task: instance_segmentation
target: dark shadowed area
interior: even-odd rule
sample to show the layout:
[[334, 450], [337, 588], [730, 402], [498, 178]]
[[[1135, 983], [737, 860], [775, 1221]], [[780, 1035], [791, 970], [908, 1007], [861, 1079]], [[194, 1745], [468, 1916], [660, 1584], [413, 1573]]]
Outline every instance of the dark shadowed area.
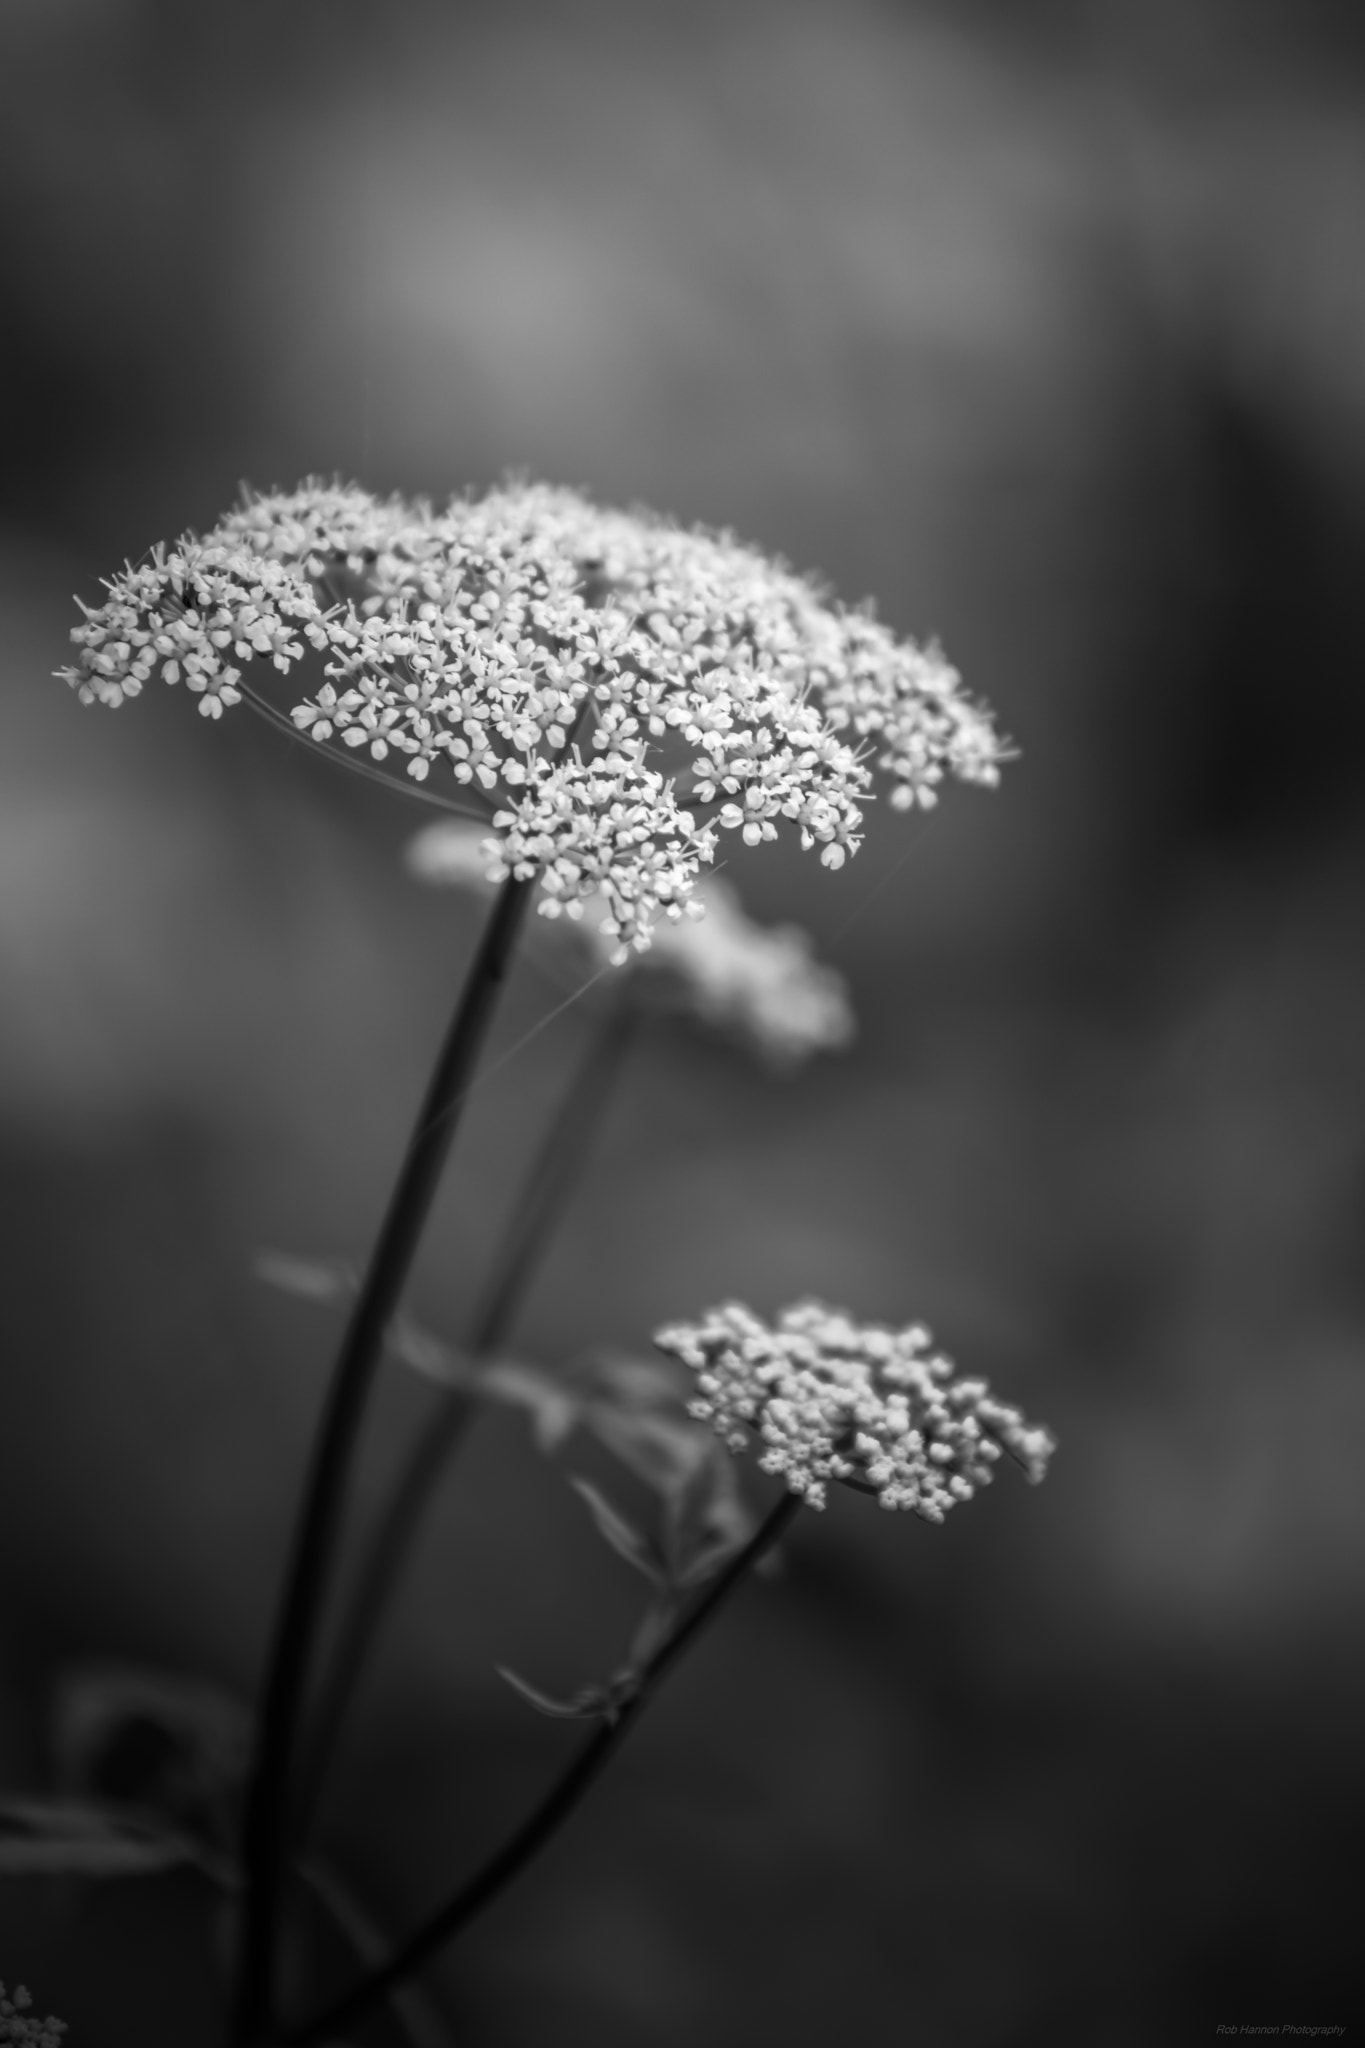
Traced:
[[[1004, 1481], [940, 1530], [846, 1494], [799, 1524], [780, 1577], [747, 1587], [631, 1739], [616, 1770], [543, 1861], [427, 1978], [452, 2039], [477, 2048], [748, 2048], [852, 2038], [947, 2048], [1204, 2043], [1222, 2026], [1360, 2026], [1365, 1394], [1365, 573], [1365, 36], [1349, 9], [1253, 0], [1083, 0], [1026, 8], [862, 0], [230, 6], [139, 0], [12, 0], [0, 16], [1, 659], [10, 720], [0, 761], [0, 1794], [51, 1786], [53, 1682], [81, 1663], [146, 1664], [252, 1694], [336, 1323], [252, 1279], [256, 1248], [362, 1257], [476, 930], [474, 906], [414, 883], [401, 852], [426, 813], [236, 712], [214, 726], [160, 686], [111, 715], [55, 683], [78, 590], [259, 486], [325, 473], [439, 497], [518, 470], [739, 532], [946, 649], [1021, 748], [996, 795], [954, 789], [932, 818], [874, 815], [864, 851], [838, 875], [786, 845], [730, 865], [753, 914], [803, 923], [853, 986], [858, 1044], [787, 1081], [678, 1023], [637, 1046], [586, 1184], [520, 1326], [523, 1352], [552, 1364], [738, 1295], [764, 1313], [812, 1291], [868, 1320], [926, 1320], [955, 1357], [1054, 1428], [1062, 1446], [1043, 1490]], [[519, 1817], [575, 1738], [513, 1697], [496, 1663], [570, 1690], [621, 1654], [638, 1595], [574, 1495], [513, 1412], [490, 1414], [435, 1515], [345, 1752], [323, 1835], [378, 1920], [408, 1926]], [[0, 1881], [0, 1976], [70, 2023], [69, 2048], [149, 2048], [217, 2040], [219, 1928], [206, 1882], [174, 1873], [98, 1883]], [[522, 968], [419, 1269], [422, 1316], [456, 1336], [518, 1172], [597, 1011]], [[396, 1374], [381, 1392], [367, 1501], [430, 1396]]]

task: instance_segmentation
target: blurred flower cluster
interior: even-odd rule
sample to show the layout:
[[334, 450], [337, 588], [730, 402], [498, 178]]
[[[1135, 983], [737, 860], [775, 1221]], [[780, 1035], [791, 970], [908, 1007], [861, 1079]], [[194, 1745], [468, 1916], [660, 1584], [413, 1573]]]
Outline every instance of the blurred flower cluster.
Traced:
[[1055, 1443], [1047, 1430], [1030, 1426], [1018, 1410], [993, 1398], [984, 1379], [956, 1378], [950, 1360], [932, 1350], [930, 1332], [918, 1323], [897, 1331], [877, 1325], [859, 1325], [813, 1301], [787, 1308], [773, 1329], [737, 1303], [710, 1310], [699, 1323], [670, 1325], [656, 1333], [655, 1344], [695, 1372], [698, 1392], [689, 1409], [738, 1452], [755, 1429], [767, 1447], [759, 1462], [814, 1508], [824, 1506], [827, 1480], [838, 1480], [875, 1493], [885, 1509], [908, 1509], [935, 1523], [991, 1480], [995, 1463], [1008, 1451], [1035, 1484], [1043, 1478]]
[[28, 2016], [32, 2005], [31, 1997], [24, 1986], [17, 1986], [12, 1998], [7, 1994], [4, 1982], [0, 1980], [0, 2042], [57, 2043], [67, 2030], [65, 2023], [52, 2017], [41, 2020]]
[[85, 701], [117, 706], [155, 676], [186, 684], [211, 716], [249, 696], [243, 665], [264, 660], [285, 674], [311, 649], [323, 656], [324, 681], [289, 712], [296, 729], [383, 761], [397, 755], [418, 782], [441, 760], [456, 782], [496, 803], [489, 875], [540, 876], [544, 914], [594, 905], [617, 960], [648, 943], [658, 915], [679, 916], [724, 829], [752, 844], [775, 837], [784, 819], [833, 867], [857, 848], [874, 765], [888, 778], [893, 805], [932, 804], [944, 774], [992, 785], [1005, 751], [986, 712], [966, 700], [942, 656], [899, 640], [866, 609], [849, 612], [784, 566], [722, 534], [684, 529], [645, 514], [603, 510], [573, 491], [517, 482], [437, 512], [424, 504], [311, 482], [294, 492], [250, 496], [202, 539], [189, 534], [111, 580], [108, 598], [73, 629], [79, 660], [61, 672]]
[[[735, 890], [719, 876], [705, 876], [698, 881], [681, 919], [658, 926], [650, 949], [638, 957], [637, 972], [646, 978], [653, 1001], [678, 1006], [707, 1024], [732, 1032], [771, 1066], [791, 1069], [819, 1051], [840, 1049], [850, 1043], [856, 1027], [846, 985], [838, 971], [816, 960], [809, 936], [797, 926], [764, 927], [748, 917]], [[487, 888], [487, 838], [478, 827], [461, 820], [440, 820], [422, 830], [408, 846], [408, 865], [417, 876], [430, 882], [481, 891]], [[560, 920], [553, 929], [583, 954], [590, 971], [599, 971], [614, 958], [614, 943], [603, 932], [590, 903], [582, 920]]]

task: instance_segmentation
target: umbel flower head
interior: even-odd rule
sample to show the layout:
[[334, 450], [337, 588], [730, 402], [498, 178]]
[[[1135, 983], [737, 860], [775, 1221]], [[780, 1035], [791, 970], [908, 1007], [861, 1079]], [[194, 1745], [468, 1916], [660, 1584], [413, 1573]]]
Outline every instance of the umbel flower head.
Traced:
[[[651, 984], [705, 1023], [734, 1033], [773, 1067], [794, 1068], [819, 1051], [840, 1049], [851, 1041], [856, 1026], [844, 979], [837, 970], [816, 960], [809, 936], [796, 926], [765, 927], [746, 916], [737, 892], [720, 876], [702, 876], [679, 919], [656, 927], [651, 948], [638, 959]], [[437, 821], [414, 836], [406, 852], [411, 871], [430, 882], [481, 891], [486, 888], [487, 842], [477, 825], [454, 819]], [[580, 921], [559, 920], [557, 929], [580, 944], [594, 970], [608, 964], [616, 951], [612, 939], [603, 937], [591, 903]]]
[[988, 1482], [1002, 1454], [1013, 1456], [1034, 1484], [1042, 1480], [1055, 1444], [1048, 1430], [1029, 1425], [1018, 1410], [993, 1398], [984, 1379], [956, 1377], [950, 1360], [933, 1350], [929, 1331], [918, 1323], [899, 1330], [861, 1324], [814, 1301], [783, 1310], [774, 1329], [740, 1304], [728, 1304], [708, 1312], [698, 1323], [669, 1326], [656, 1333], [655, 1344], [694, 1371], [698, 1392], [688, 1411], [711, 1424], [732, 1450], [743, 1450], [755, 1431], [766, 1446], [759, 1463], [815, 1508], [824, 1506], [827, 1481], [837, 1480], [876, 1494], [882, 1507], [909, 1510], [934, 1523]]
[[395, 756], [419, 782], [436, 766], [472, 793], [487, 793], [502, 849], [489, 873], [541, 877], [544, 910], [602, 899], [616, 950], [646, 946], [657, 916], [677, 917], [725, 831], [756, 845], [786, 822], [833, 867], [860, 844], [863, 804], [880, 769], [896, 807], [933, 804], [945, 773], [989, 786], [1005, 753], [987, 714], [962, 696], [957, 676], [938, 653], [898, 640], [866, 610], [848, 611], [786, 568], [724, 535], [597, 507], [574, 491], [516, 482], [443, 509], [312, 482], [291, 493], [252, 495], [202, 538], [189, 534], [125, 569], [73, 633], [79, 660], [62, 672], [84, 701], [117, 706], [154, 678], [185, 683], [213, 718], [243, 699], [245, 667], [262, 661], [287, 675], [311, 649], [323, 657], [323, 681], [289, 712], [297, 730], [383, 761]]

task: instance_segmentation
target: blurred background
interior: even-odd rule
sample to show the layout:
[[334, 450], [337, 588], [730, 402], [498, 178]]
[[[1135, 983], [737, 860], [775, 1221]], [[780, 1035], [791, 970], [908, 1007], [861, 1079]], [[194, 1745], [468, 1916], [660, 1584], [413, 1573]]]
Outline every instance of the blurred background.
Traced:
[[[483, 2048], [736, 2048], [855, 2035], [942, 2048], [1203, 2042], [1218, 2025], [1351, 2024], [1360, 1909], [1365, 1226], [1365, 692], [1365, 16], [1323, 0], [727, 0], [681, 6], [333, 0], [188, 8], [156, 0], [7, 0], [0, 14], [1, 660], [11, 719], [0, 754], [0, 1791], [50, 1785], [53, 1679], [97, 1659], [253, 1686], [335, 1326], [251, 1279], [254, 1249], [362, 1255], [474, 932], [472, 910], [407, 878], [400, 854], [427, 814], [236, 715], [208, 728], [180, 692], [85, 712], [50, 674], [101, 574], [261, 487], [322, 473], [440, 497], [516, 469], [736, 530], [946, 648], [1022, 750], [995, 796], [955, 790], [931, 820], [875, 815], [863, 853], [837, 877], [786, 846], [731, 866], [753, 914], [802, 922], [853, 986], [859, 1045], [790, 1081], [766, 1077], [729, 1046], [668, 1026], [635, 1051], [580, 1201], [522, 1321], [526, 1352], [553, 1362], [737, 1294], [765, 1313], [812, 1290], [873, 1320], [917, 1318], [1061, 1439], [1043, 1491], [1006, 1481], [940, 1530], [847, 1496], [797, 1530], [782, 1579], [750, 1588], [696, 1653], [554, 1851], [429, 1978], [454, 2037]], [[611, 1665], [632, 1623], [636, 1586], [512, 1414], [490, 1418], [429, 1534], [355, 1730], [327, 1839], [378, 1914], [407, 1925], [522, 1811], [577, 1735], [534, 1716], [492, 1674], [495, 1661], [567, 1688]], [[202, 1886], [175, 1875], [101, 1887], [0, 1884], [0, 1973], [70, 2022], [72, 2048], [214, 2040], [213, 1931]], [[455, 1335], [522, 1160], [594, 1018], [585, 1001], [512, 1052], [480, 1092], [415, 1288], [425, 1319]], [[369, 1493], [427, 1398], [416, 1383], [384, 1388]], [[498, 1027], [511, 1051], [558, 997], [527, 967]]]

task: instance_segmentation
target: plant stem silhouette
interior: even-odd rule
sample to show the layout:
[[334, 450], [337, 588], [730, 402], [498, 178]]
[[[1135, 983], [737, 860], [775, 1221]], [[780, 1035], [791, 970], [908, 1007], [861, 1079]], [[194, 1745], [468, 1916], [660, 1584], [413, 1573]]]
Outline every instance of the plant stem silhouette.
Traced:
[[256, 1748], [244, 1816], [243, 1857], [246, 1891], [236, 1994], [236, 2040], [245, 2048], [270, 2040], [275, 1958], [294, 1810], [292, 1790], [303, 1700], [336, 1556], [337, 1541], [370, 1389], [426, 1222], [535, 884], [510, 877], [501, 888], [478, 946], [426, 1092], [335, 1367], [314, 1451], [275, 1629], [258, 1722]]
[[317, 2048], [371, 2012], [397, 1986], [407, 1981], [500, 1895], [570, 1816], [614, 1754], [630, 1726], [676, 1662], [726, 1598], [783, 1533], [802, 1505], [800, 1495], [785, 1493], [755, 1533], [698, 1595], [672, 1632], [641, 1667], [634, 1690], [609, 1713], [539, 1804], [499, 1851], [394, 1952], [389, 1961], [309, 2023], [285, 2035], [290, 2048]]
[[[301, 1837], [315, 1809], [347, 1710], [389, 1603], [392, 1588], [442, 1477], [479, 1409], [479, 1394], [451, 1387], [421, 1432], [392, 1485], [379, 1521], [361, 1560], [310, 1724], [295, 1805], [296, 1826]], [[533, 1161], [470, 1325], [466, 1356], [473, 1365], [495, 1353], [509, 1335], [548, 1242], [570, 1196], [615, 1081], [637, 1018], [629, 990], [624, 986], [592, 1042]]]

